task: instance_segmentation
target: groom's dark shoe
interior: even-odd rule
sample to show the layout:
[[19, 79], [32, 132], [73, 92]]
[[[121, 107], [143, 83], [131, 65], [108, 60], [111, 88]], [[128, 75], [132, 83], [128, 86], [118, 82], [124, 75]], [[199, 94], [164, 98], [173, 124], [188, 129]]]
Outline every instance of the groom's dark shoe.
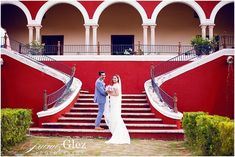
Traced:
[[104, 130], [104, 128], [99, 127], [95, 127], [95, 130]]

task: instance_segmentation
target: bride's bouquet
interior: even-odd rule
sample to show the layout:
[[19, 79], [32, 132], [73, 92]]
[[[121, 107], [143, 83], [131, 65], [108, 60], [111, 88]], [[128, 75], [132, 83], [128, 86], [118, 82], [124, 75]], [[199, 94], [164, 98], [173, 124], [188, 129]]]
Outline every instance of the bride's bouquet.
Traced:
[[108, 92], [109, 92], [113, 91], [113, 87], [111, 85], [107, 85], [109, 86], [106, 86], [105, 90]]

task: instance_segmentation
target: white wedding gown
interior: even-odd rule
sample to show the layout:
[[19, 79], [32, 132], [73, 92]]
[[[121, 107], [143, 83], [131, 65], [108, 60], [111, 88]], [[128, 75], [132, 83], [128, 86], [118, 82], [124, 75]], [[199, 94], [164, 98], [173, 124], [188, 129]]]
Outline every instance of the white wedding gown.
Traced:
[[104, 114], [106, 123], [109, 128], [109, 129], [112, 134], [112, 138], [104, 143], [117, 144], [130, 144], [130, 137], [127, 129], [121, 116], [121, 99], [122, 95], [121, 92], [121, 88], [119, 84], [117, 83], [113, 85], [113, 89], [114, 88], [118, 89], [119, 93], [119, 96], [107, 96], [107, 100], [106, 101]]

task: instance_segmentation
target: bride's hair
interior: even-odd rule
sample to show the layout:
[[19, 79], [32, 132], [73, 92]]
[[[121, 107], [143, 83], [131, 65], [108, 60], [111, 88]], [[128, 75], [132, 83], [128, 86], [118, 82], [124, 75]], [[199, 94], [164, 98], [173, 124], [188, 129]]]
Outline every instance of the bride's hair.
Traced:
[[[117, 76], [115, 77], [119, 80], [116, 82], [120, 83], [120, 79], [119, 81], [120, 77], [118, 74], [114, 74], [116, 75], [112, 75], [114, 76], [112, 77]], [[112, 79], [112, 85], [114, 83]]]

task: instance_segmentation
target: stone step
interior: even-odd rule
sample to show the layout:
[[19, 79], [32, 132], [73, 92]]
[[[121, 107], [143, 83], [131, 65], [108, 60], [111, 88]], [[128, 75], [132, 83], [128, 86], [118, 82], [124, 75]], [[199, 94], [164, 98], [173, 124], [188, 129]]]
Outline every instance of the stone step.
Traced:
[[[98, 108], [97, 107], [95, 108], [79, 107], [75, 107], [71, 108], [71, 110], [76, 111], [85, 111], [83, 110], [90, 111], [98, 111]], [[122, 108], [122, 111], [151, 111], [151, 109], [149, 108]]]
[[[148, 113], [121, 113], [122, 116], [128, 115], [132, 116], [131, 115], [135, 116], [133, 115], [140, 116], [154, 116], [154, 113], [150, 113], [152, 112]], [[75, 116], [84, 115], [93, 115], [97, 116], [97, 113], [82, 113], [72, 112], [68, 112], [64, 114], [67, 115], [77, 115]]]
[[[110, 138], [111, 136], [111, 134], [109, 130], [108, 129], [102, 130], [87, 129], [79, 129], [57, 128], [30, 128], [29, 131], [31, 135], [56, 136], [72, 136], [85, 137], [83, 136], [92, 137], [97, 137]], [[134, 138], [142, 138], [147, 139], [145, 138], [152, 139], [171, 140], [183, 140], [184, 138], [184, 133], [183, 129], [152, 129], [148, 130], [142, 129], [128, 129], [129, 135], [130, 133], [131, 140]]]
[[[82, 123], [66, 122], [52, 122], [48, 123], [42, 123], [43, 126], [90, 126], [94, 127], [94, 123]], [[178, 127], [174, 124], [124, 124], [128, 127], [151, 127], [149, 128], [154, 127], [161, 127], [174, 128]], [[105, 123], [102, 123], [100, 124], [102, 127], [107, 126]]]
[[[138, 122], [142, 122], [146, 124], [147, 123], [158, 122], [162, 122], [162, 119], [158, 118], [122, 118], [126, 124], [126, 122], [132, 122], [136, 123]], [[90, 121], [94, 122], [96, 118], [97, 117], [88, 117], [90, 118], [84, 117], [61, 117], [57, 120], [72, 121]], [[104, 118], [101, 119], [104, 121]]]
[[80, 94], [88, 94], [89, 92], [90, 91], [80, 90]]
[[[129, 107], [134, 106], [148, 106], [148, 107], [150, 106], [146, 103], [122, 103], [122, 106], [131, 106]], [[93, 105], [97, 106], [99, 104], [92, 102], [76, 102], [75, 105]]]
[[[145, 97], [146, 97], [146, 94], [122, 94], [122, 97], [138, 97], [136, 98], [142, 97], [140, 98]], [[80, 94], [79, 97], [92, 97], [93, 99], [94, 95], [95, 94]]]
[[[122, 99], [122, 102], [147, 102], [147, 99], [139, 98], [141, 99], [134, 98], [136, 99], [124, 99], [126, 98]], [[77, 102], [78, 101], [92, 101], [93, 103], [94, 99], [92, 98], [78, 98]]]
[[[40, 131], [55, 132], [93, 132], [91, 133], [96, 132], [110, 132], [110, 131], [106, 129], [104, 130], [87, 129], [70, 129], [54, 128], [29, 128], [29, 131], [32, 132]], [[128, 129], [128, 132], [131, 133], [146, 133], [144, 134], [151, 133], [149, 134], [158, 133], [184, 133], [183, 129], [170, 129], [154, 130], [156, 129], [152, 130], [142, 130]]]

